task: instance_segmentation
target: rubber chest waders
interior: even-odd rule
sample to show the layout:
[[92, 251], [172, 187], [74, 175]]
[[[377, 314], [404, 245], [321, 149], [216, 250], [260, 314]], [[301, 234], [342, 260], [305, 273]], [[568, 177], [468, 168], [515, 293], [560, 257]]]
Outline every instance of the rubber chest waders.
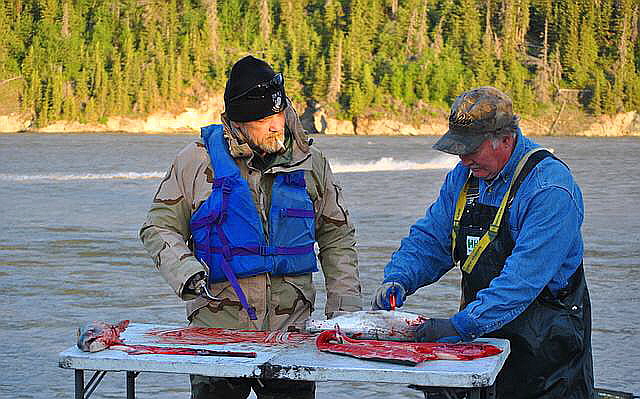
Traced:
[[[590, 304], [582, 264], [570, 279], [567, 286], [554, 296], [547, 286], [538, 297], [516, 318], [502, 327], [484, 336], [510, 339], [511, 353], [496, 380], [498, 398], [519, 399], [593, 398], [593, 375], [590, 337], [591, 333]], [[454, 261], [460, 264], [462, 271], [462, 293], [461, 310], [474, 300], [479, 291], [489, 286], [492, 280], [500, 274], [515, 245], [510, 233], [509, 214], [511, 204], [522, 182], [533, 168], [542, 160], [553, 155], [548, 150], [536, 148], [525, 155], [518, 165], [510, 186], [499, 207], [480, 204], [478, 200], [478, 179], [470, 175], [459, 196], [454, 214], [453, 247]], [[544, 267], [545, 259], [539, 259], [540, 267]]]

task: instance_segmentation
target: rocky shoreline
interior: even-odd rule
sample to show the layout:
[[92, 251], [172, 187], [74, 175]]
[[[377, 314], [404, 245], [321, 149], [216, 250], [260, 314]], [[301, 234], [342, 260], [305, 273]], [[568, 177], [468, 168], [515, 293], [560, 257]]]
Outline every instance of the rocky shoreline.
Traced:
[[[216, 96], [208, 99], [195, 108], [187, 108], [181, 113], [156, 112], [144, 118], [110, 117], [105, 124], [84, 124], [77, 122], [57, 121], [45, 127], [31, 128], [32, 122], [29, 117], [21, 114], [0, 115], [0, 133], [20, 133], [24, 132], [51, 133], [112, 133], [116, 132], [160, 134], [175, 133], [197, 133], [201, 127], [213, 123], [219, 123], [219, 117], [224, 108], [221, 96]], [[393, 119], [378, 119], [361, 117], [356, 120], [339, 120], [328, 115], [322, 108], [315, 106], [308, 106], [301, 115], [304, 126], [309, 132], [331, 135], [360, 135], [403, 136], [440, 135], [447, 130], [446, 113], [424, 120], [418, 126]], [[560, 120], [562, 110], [555, 116], [536, 118], [523, 117], [520, 124], [525, 134], [532, 136], [541, 135], [562, 135], [596, 137], [640, 136], [640, 112], [634, 111], [612, 115], [588, 116], [583, 114], [566, 116]]]

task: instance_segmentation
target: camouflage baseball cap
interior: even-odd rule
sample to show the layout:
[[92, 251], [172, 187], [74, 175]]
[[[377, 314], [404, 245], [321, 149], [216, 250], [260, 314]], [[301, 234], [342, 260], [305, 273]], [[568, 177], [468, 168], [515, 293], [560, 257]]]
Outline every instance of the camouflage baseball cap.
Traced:
[[449, 130], [433, 145], [434, 149], [456, 155], [464, 155], [474, 152], [492, 133], [496, 133], [502, 129], [511, 126], [516, 118], [512, 111], [512, 100], [505, 94], [492, 86], [484, 86], [467, 91], [458, 96], [452, 105], [449, 117]]

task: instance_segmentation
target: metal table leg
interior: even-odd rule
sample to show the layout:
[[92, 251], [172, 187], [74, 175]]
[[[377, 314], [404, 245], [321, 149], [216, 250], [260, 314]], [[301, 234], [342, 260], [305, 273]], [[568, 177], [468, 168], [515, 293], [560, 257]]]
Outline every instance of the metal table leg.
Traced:
[[84, 399], [84, 370], [75, 369], [75, 399]]
[[473, 389], [469, 391], [467, 398], [470, 399], [484, 399], [484, 395], [482, 395], [483, 391], [482, 393], [483, 390], [479, 389]]
[[140, 372], [127, 371], [126, 376], [127, 399], [135, 399], [135, 379], [139, 374]]
[[495, 399], [496, 395], [495, 385], [492, 385], [492, 386], [480, 388], [473, 389], [469, 391], [467, 398], [470, 399]]
[[432, 387], [413, 385], [409, 385], [409, 388], [415, 389], [423, 392], [425, 399], [496, 399], [496, 394], [495, 385], [486, 387], [472, 388], [454, 388]]
[[75, 369], [75, 399], [88, 399], [100, 383], [103, 378], [107, 372], [105, 371], [96, 371], [92, 377], [86, 385], [86, 387], [84, 383], [84, 370], [80, 369]]

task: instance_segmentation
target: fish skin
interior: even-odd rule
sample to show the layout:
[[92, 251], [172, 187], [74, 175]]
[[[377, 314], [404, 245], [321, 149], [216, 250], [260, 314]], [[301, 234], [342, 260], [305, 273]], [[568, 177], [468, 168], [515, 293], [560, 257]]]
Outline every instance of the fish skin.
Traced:
[[119, 336], [127, 327], [129, 323], [129, 320], [123, 320], [116, 324], [111, 324], [100, 321], [94, 321], [87, 324], [77, 330], [77, 345], [80, 350], [87, 352], [97, 352], [106, 349], [111, 346], [115, 345], [119, 345], [123, 343]]
[[418, 326], [425, 322], [428, 318], [422, 315], [401, 311], [394, 310], [390, 311], [384, 310], [372, 310], [368, 311], [359, 311], [348, 313], [326, 320], [320, 320], [308, 319], [305, 324], [306, 331], [310, 333], [315, 333], [337, 329], [349, 337], [357, 339], [395, 341], [405, 341], [407, 342], [416, 340], [416, 330]]

